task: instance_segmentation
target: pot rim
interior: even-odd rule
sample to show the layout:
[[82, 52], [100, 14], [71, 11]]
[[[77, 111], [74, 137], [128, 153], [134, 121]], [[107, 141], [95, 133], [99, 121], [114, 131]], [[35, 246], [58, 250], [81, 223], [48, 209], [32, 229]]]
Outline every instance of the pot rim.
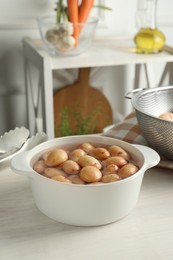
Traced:
[[[38, 145], [29, 151], [25, 152], [24, 157], [23, 154], [22, 153], [17, 156], [23, 156], [19, 161], [25, 162], [23, 163], [27, 165], [27, 170], [23, 170], [24, 174], [28, 177], [35, 178], [40, 178], [51, 183], [55, 183], [52, 185], [62, 185], [76, 187], [84, 187], [86, 190], [86, 187], [95, 187], [99, 188], [102, 187], [109, 185], [122, 185], [122, 184], [127, 182], [132, 181], [136, 178], [141, 174], [144, 174], [147, 169], [153, 167], [153, 165], [149, 165], [149, 163], [145, 162], [145, 154], [141, 151], [145, 148], [146, 149], [148, 154], [150, 150], [156, 155], [154, 165], [156, 165], [159, 161], [159, 155], [152, 149], [147, 147], [143, 148], [145, 147], [141, 145], [136, 145], [128, 143], [122, 140], [117, 139], [110, 137], [99, 135], [100, 136], [92, 135], [85, 135], [85, 137], [92, 138], [93, 138], [93, 140], [89, 142], [94, 143], [94, 139], [95, 139], [95, 143], [99, 143], [104, 145], [104, 141], [105, 139], [105, 144], [106, 146], [106, 141], [111, 140], [109, 141], [114, 140], [116, 143], [116, 145], [120, 145], [120, 147], [122, 143], [122, 148], [127, 149], [123, 147], [126, 146], [129, 153], [132, 153], [132, 156], [135, 156], [138, 161], [138, 166], [141, 168], [135, 174], [129, 177], [116, 182], [106, 183], [102, 183], [95, 185], [87, 184], [89, 185], [79, 184], [74, 184], [70, 185], [67, 183], [59, 182], [48, 178], [34, 171], [32, 167], [33, 163], [43, 152], [45, 150], [58, 145], [58, 140], [67, 139], [67, 140], [72, 138], [76, 140], [76, 143], [82, 143], [78, 141], [77, 140], [81, 138], [83, 137], [81, 135], [77, 135], [75, 136], [71, 136], [55, 138], [47, 141]], [[15, 172], [15, 167], [13, 167], [13, 161], [15, 160], [15, 156], [12, 162], [12, 167]], [[55, 145], [51, 145], [54, 143], [55, 141]], [[75, 141], [72, 143], [75, 144]], [[35, 160], [34, 159], [35, 156]]]

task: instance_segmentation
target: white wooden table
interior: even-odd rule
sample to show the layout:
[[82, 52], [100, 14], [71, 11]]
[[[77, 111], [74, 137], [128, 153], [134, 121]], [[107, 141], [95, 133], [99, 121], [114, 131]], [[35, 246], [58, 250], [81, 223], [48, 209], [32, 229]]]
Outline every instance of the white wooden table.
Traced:
[[[78, 56], [72, 57], [52, 57], [46, 52], [41, 41], [28, 38], [23, 39], [23, 48], [25, 63], [25, 78], [27, 102], [28, 120], [30, 131], [32, 135], [39, 131], [44, 131], [48, 134], [49, 138], [54, 138], [53, 93], [53, 71], [57, 70], [84, 67], [97, 67], [114, 66], [134, 64], [135, 66], [135, 79], [134, 88], [138, 87], [140, 76], [140, 72], [141, 66], [144, 66], [147, 83], [149, 88], [153, 86], [153, 75], [151, 74], [150, 63], [166, 62], [166, 66], [159, 84], [161, 84], [167, 72], [170, 72], [172, 68], [173, 55], [166, 52], [151, 55], [136, 54], [133, 40], [126, 37], [122, 38], [97, 38], [89, 50]], [[29, 65], [33, 64], [37, 68], [39, 72], [38, 86], [32, 85], [32, 76], [29, 69]], [[172, 84], [173, 82], [172, 74], [170, 73], [169, 83]], [[37, 95], [36, 97], [35, 90], [37, 88]]]
[[172, 244], [173, 238], [173, 172], [164, 169], [154, 168], [145, 173], [138, 202], [134, 210], [125, 218], [117, 222], [108, 225], [97, 227], [78, 227], [65, 225], [52, 220], [41, 213], [37, 208], [34, 201], [27, 178], [18, 175], [14, 173], [8, 168], [0, 171], [0, 259], [5, 260], [89, 260], [116, 260], [173, 260], [173, 248]]

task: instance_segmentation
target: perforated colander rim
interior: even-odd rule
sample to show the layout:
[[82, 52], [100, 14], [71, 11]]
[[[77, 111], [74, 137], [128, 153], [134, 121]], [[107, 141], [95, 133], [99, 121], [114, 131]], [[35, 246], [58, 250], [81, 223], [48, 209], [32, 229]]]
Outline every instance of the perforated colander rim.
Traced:
[[[145, 95], [152, 93], [157, 92], [160, 94], [160, 92], [169, 90], [173, 90], [173, 86], [165, 86], [161, 87], [156, 87], [145, 89], [139, 89], [139, 91], [134, 93], [131, 100], [132, 104], [136, 111], [137, 111], [152, 118], [156, 119], [160, 121], [165, 121], [165, 119], [159, 118], [150, 114], [147, 112], [142, 111], [141, 107], [138, 104], [138, 102], [139, 98], [140, 98]], [[172, 125], [173, 123], [172, 121], [166, 120], [168, 124]]]

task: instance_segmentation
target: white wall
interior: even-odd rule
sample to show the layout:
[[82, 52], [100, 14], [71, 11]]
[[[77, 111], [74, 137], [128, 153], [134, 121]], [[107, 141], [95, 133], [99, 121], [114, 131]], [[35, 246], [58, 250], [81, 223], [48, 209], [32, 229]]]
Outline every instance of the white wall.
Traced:
[[[22, 38], [26, 36], [37, 38], [39, 37], [36, 21], [36, 17], [54, 13], [55, 0], [1, 0], [0, 3], [0, 135], [9, 130], [22, 125], [27, 126], [26, 117], [25, 97], [24, 78], [22, 48]], [[105, 95], [109, 97], [116, 117], [116, 110], [125, 115], [128, 111], [124, 109], [125, 100], [124, 99], [124, 90], [132, 88], [133, 84], [134, 69], [132, 65], [126, 67], [114, 67], [102, 69], [102, 71], [95, 74], [91, 80], [93, 84], [101, 88], [105, 94]], [[135, 26], [135, 13], [137, 4], [137, 0], [120, 0], [101, 0], [102, 3], [113, 8], [112, 12], [107, 11], [100, 15], [103, 16], [103, 20], [100, 24], [97, 34], [106, 36], [111, 35], [134, 35], [137, 29]], [[173, 45], [173, 36], [171, 36], [172, 31], [173, 19], [172, 13], [173, 7], [173, 0], [159, 0], [158, 9], [158, 23], [161, 28], [163, 28], [169, 40]], [[102, 86], [102, 81], [99, 75], [105, 76], [106, 80], [106, 86]]]

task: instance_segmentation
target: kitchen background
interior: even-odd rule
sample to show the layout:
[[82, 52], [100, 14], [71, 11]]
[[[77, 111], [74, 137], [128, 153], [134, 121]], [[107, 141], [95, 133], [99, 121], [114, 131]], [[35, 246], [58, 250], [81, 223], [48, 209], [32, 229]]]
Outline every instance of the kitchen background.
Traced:
[[[54, 13], [55, 4], [55, 0], [1, 0], [0, 3], [0, 135], [18, 126], [27, 126], [24, 78], [23, 60], [22, 51], [22, 41], [23, 37], [31, 37], [36, 38], [40, 37], [36, 21], [36, 17], [46, 15], [50, 15]], [[133, 88], [134, 74], [134, 65], [116, 67], [94, 68], [91, 72], [91, 85], [95, 86], [103, 91], [110, 101], [114, 114], [114, 120], [115, 122], [131, 111], [131, 106], [129, 101], [124, 99], [124, 95]], [[136, 0], [98, 0], [97, 3], [111, 7], [112, 11], [105, 11], [93, 10], [93, 14], [97, 14], [100, 18], [99, 27], [97, 31], [97, 35], [107, 37], [117, 36], [118, 37], [127, 35], [134, 36], [138, 29], [136, 26], [135, 17], [138, 1]], [[168, 43], [173, 45], [173, 0], [158, 0], [157, 19], [159, 28], [165, 33]], [[54, 89], [72, 82], [76, 79], [77, 75], [76, 70], [71, 70], [63, 73], [60, 78], [57, 72], [54, 76]], [[160, 72], [163, 70], [165, 64], [158, 64], [153, 64], [153, 70], [156, 82], [158, 81]], [[141, 79], [141, 85], [145, 87], [145, 82], [143, 76]]]

